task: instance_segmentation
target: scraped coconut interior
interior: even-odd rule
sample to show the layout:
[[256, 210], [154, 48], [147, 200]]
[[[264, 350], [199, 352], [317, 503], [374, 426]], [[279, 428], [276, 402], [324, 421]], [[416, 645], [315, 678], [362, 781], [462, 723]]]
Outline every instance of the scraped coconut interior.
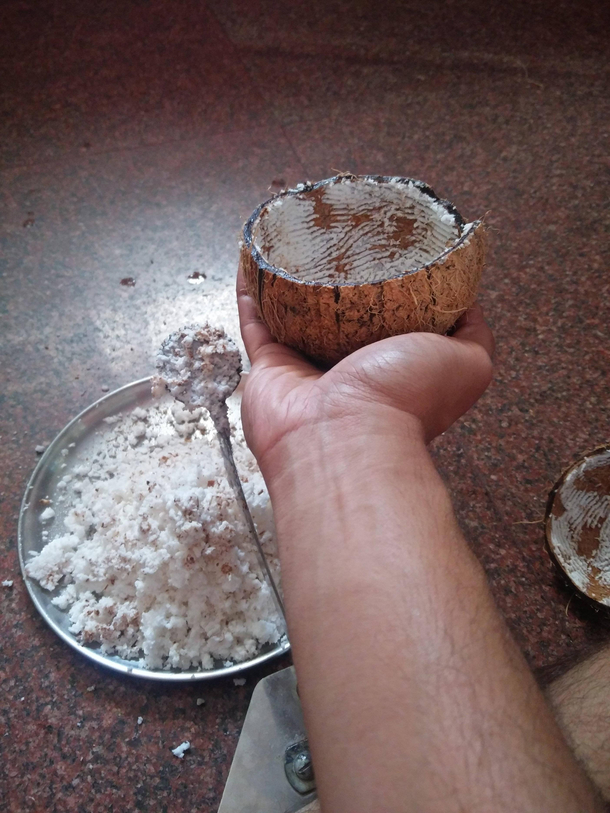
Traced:
[[604, 449], [591, 454], [570, 469], [557, 489], [547, 521], [547, 539], [561, 567], [575, 585], [583, 592], [598, 601], [610, 605], [610, 450]]
[[355, 180], [348, 177], [312, 189], [307, 187], [295, 194], [278, 196], [263, 208], [253, 230], [253, 244], [268, 264], [304, 281], [334, 284], [361, 284], [400, 276], [432, 262], [461, 237], [464, 231], [459, 217], [450, 205], [433, 197], [412, 181], [360, 179]]

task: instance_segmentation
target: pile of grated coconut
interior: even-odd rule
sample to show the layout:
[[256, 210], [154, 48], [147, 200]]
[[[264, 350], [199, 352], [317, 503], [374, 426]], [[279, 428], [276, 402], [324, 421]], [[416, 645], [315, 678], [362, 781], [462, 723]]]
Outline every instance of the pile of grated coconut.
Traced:
[[[106, 427], [98, 432], [94, 445], [59, 483], [54, 524], [64, 527], [48, 529], [48, 544], [26, 564], [26, 572], [46, 589], [59, 591], [52, 602], [69, 614], [71, 632], [83, 643], [100, 646], [102, 652], [118, 655], [148, 669], [212, 669], [219, 661], [226, 664], [252, 659], [265, 644], [276, 644], [284, 631], [268, 584], [262, 580], [256, 552], [248, 539], [247, 529], [228, 482], [215, 433], [208, 413], [201, 409], [190, 411], [167, 395], [146, 408], [137, 407], [128, 414], [106, 419]], [[244, 490], [275, 579], [279, 574], [270, 501], [254, 458], [246, 446], [236, 413], [231, 412], [231, 433]]]

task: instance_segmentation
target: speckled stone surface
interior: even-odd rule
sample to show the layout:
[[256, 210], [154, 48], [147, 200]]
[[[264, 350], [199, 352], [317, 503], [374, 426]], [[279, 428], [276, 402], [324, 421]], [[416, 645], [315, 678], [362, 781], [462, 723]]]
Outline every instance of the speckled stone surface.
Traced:
[[[162, 686], [124, 679], [93, 666], [58, 640], [30, 604], [17, 564], [17, 517], [26, 482], [36, 463], [35, 446], [48, 443], [73, 416], [104, 393], [152, 372], [152, 352], [169, 331], [196, 318], [212, 317], [236, 331], [233, 289], [239, 225], [258, 203], [282, 186], [329, 176], [337, 169], [422, 178], [470, 218], [486, 215], [492, 245], [481, 296], [498, 341], [494, 384], [478, 405], [434, 445], [434, 456], [451, 492], [462, 527], [488, 573], [494, 596], [533, 667], [544, 667], [608, 636], [608, 614], [593, 610], [560, 579], [545, 550], [541, 520], [548, 491], [568, 463], [610, 436], [609, 268], [610, 82], [607, 55], [608, 7], [599, 3], [537, 2], [371, 2], [311, 0], [308, 4], [207, 0], [95, 2], [7, 0], [0, 13], [0, 580], [13, 580], [13, 587], [0, 587], [0, 806], [6, 811], [216, 811], [254, 683], [289, 659], [252, 672], [243, 688], [229, 680], [185, 686]], [[187, 738], [193, 747], [180, 761], [169, 750]], [[187, 279], [195, 270], [207, 276], [198, 286]]]

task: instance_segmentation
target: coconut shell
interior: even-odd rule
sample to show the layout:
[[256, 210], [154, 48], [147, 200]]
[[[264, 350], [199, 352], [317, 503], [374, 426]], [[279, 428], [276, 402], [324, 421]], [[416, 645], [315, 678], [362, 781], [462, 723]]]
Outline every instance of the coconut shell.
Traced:
[[610, 606], [610, 445], [604, 445], [590, 452], [567, 469], [551, 491], [547, 505], [545, 524], [546, 539], [555, 561], [564, 574], [579, 591], [596, 602]]
[[[359, 348], [389, 336], [416, 331], [445, 334], [474, 302], [485, 259], [485, 228], [479, 220], [467, 226], [453, 205], [440, 199], [425, 184], [411, 179], [344, 175], [282, 192], [257, 208], [244, 227], [240, 261], [247, 290], [255, 301], [261, 318], [276, 339], [324, 364], [333, 364]], [[414, 218], [393, 214], [383, 222], [391, 222], [392, 231], [388, 233], [388, 265], [393, 266], [387, 279], [382, 268], [378, 278], [361, 281], [350, 278], [349, 261], [342, 267], [337, 253], [328, 263], [335, 268], [325, 280], [319, 270], [327, 260], [317, 260], [311, 247], [306, 252], [313, 271], [285, 267], [273, 264], [269, 257], [283, 257], [282, 245], [269, 245], [270, 235], [260, 238], [262, 225], [289, 196], [296, 196], [307, 204], [309, 196], [314, 199], [313, 216], [302, 228], [298, 223], [292, 230], [311, 232], [311, 246], [315, 246], [321, 232], [333, 230], [337, 241], [348, 240], [351, 228], [365, 234], [370, 216], [366, 209], [366, 201], [351, 212], [334, 212], [332, 203], [325, 202], [321, 195], [334, 184], [352, 184], [349, 194], [358, 201], [357, 184], [366, 184], [366, 195], [376, 183], [384, 195], [384, 184], [394, 195], [410, 190], [416, 195], [425, 217], [438, 218], [439, 229], [453, 228], [451, 239], [440, 245], [439, 253], [416, 268], [400, 268], [402, 247], [412, 254], [417, 248], [414, 242]], [[377, 221], [371, 243], [371, 257], [377, 256], [385, 235], [381, 234], [382, 200], [375, 204]], [[426, 240], [435, 224], [417, 222], [417, 228]], [[366, 252], [359, 250], [360, 274], [365, 274], [362, 257]], [[433, 235], [432, 246], [439, 245], [439, 238]], [[384, 265], [377, 261], [375, 269]]]

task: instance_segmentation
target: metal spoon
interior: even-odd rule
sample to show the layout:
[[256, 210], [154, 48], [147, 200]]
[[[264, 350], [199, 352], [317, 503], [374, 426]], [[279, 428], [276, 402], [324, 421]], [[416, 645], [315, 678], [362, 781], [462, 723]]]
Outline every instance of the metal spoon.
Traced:
[[156, 364], [159, 374], [153, 383], [153, 388], [163, 384], [173, 396], [191, 410], [203, 407], [209, 412], [216, 430], [228, 478], [244, 517], [251, 538], [254, 542], [265, 574], [271, 587], [279, 610], [285, 621], [284, 605], [264, 552], [243, 491], [234, 460], [226, 400], [236, 390], [241, 378], [241, 355], [235, 343], [220, 329], [205, 325], [186, 327], [171, 334], [163, 343], [157, 355]]

